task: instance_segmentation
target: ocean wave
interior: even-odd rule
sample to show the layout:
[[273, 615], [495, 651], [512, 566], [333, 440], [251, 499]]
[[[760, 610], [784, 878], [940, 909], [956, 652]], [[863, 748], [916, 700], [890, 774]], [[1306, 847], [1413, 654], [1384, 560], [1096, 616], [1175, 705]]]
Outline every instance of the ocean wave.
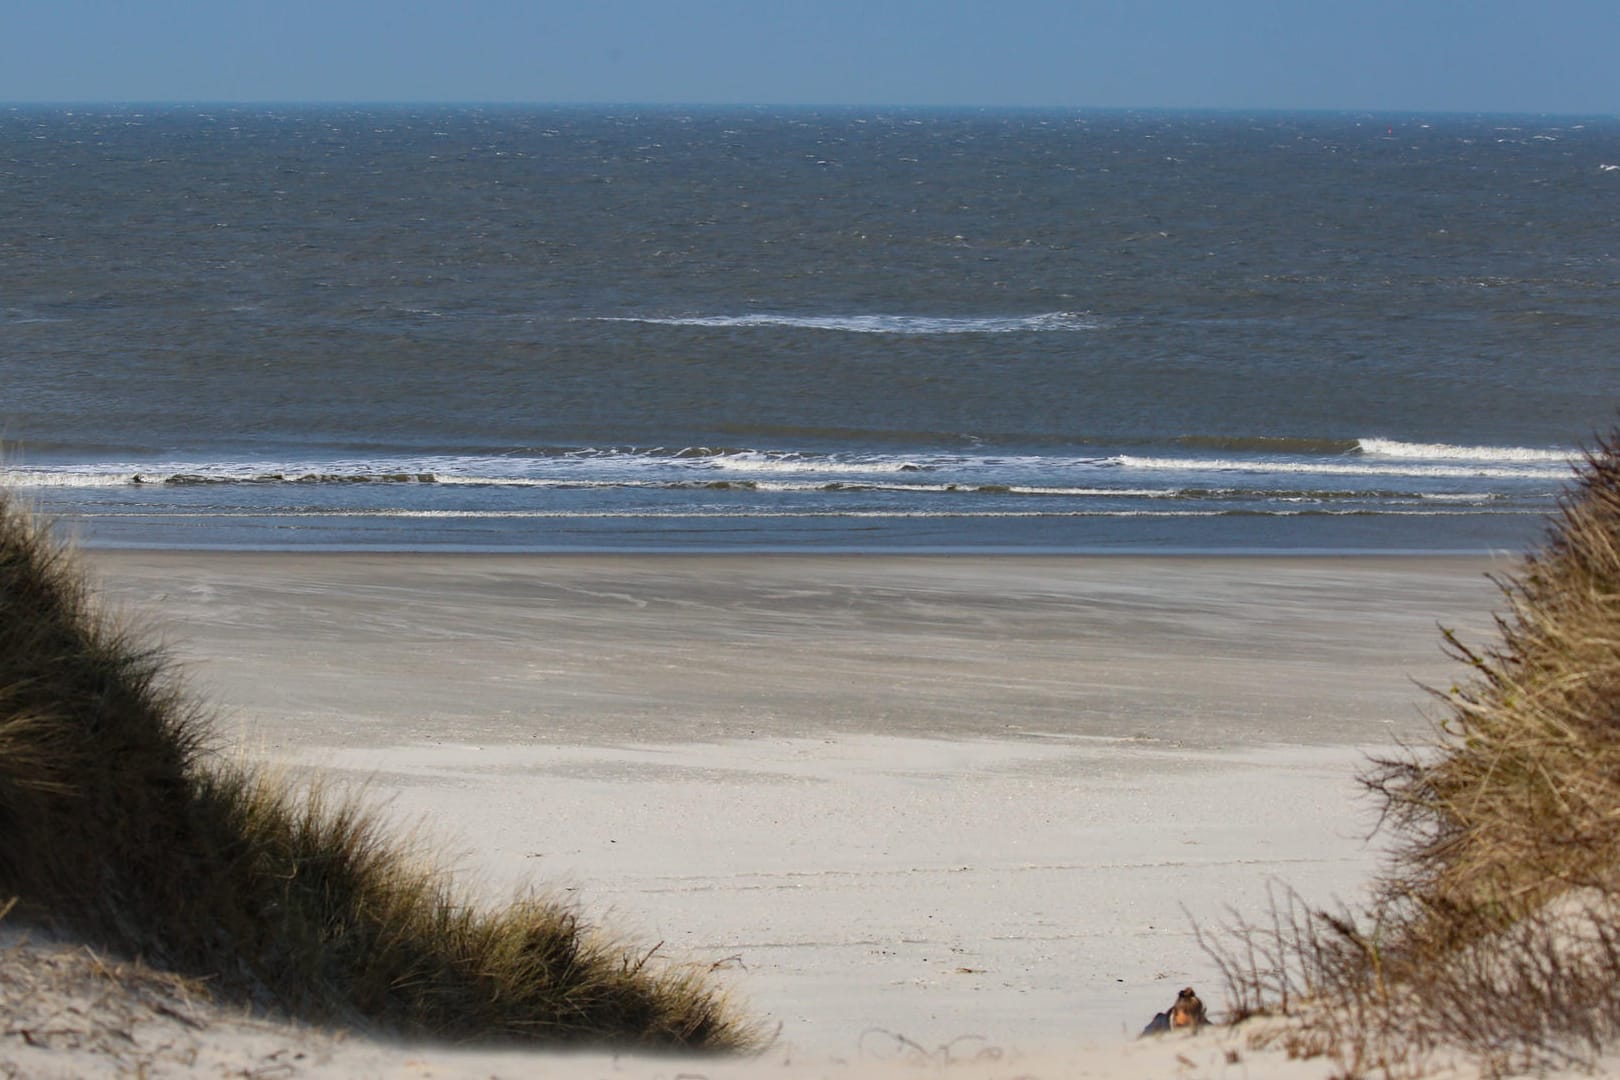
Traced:
[[1496, 501], [1504, 497], [1499, 494], [1490, 492], [1477, 493], [1443, 492], [1419, 492], [1418, 498], [1425, 501], [1441, 502], [1463, 504], [1481, 504]]
[[671, 316], [597, 316], [594, 321], [643, 323], [657, 325], [723, 328], [778, 327], [872, 334], [919, 335], [979, 334], [1081, 331], [1097, 329], [1100, 325], [1096, 319], [1084, 313], [1060, 311], [1021, 316], [956, 317], [898, 314], [802, 315], [772, 314]]
[[1106, 460], [1108, 464], [1122, 468], [1144, 471], [1212, 472], [1258, 474], [1274, 473], [1353, 477], [1399, 477], [1449, 479], [1534, 479], [1557, 480], [1568, 479], [1568, 468], [1516, 463], [1513, 459], [1499, 459], [1497, 464], [1412, 460], [1368, 461], [1365, 457], [1341, 461], [1302, 461], [1213, 458], [1166, 458], [1131, 455], [1117, 455]]
[[1175, 445], [1191, 450], [1275, 456], [1341, 456], [1353, 454], [1409, 460], [1526, 463], [1538, 462], [1565, 463], [1575, 459], [1575, 451], [1559, 449], [1410, 442], [1379, 437], [1344, 438], [1334, 437], [1252, 435], [1184, 435], [1168, 440]]
[[[1234, 449], [1210, 455], [1133, 453], [1101, 457], [1058, 454], [839, 451], [812, 452], [704, 446], [552, 449], [510, 454], [287, 461], [229, 461], [107, 462], [0, 469], [0, 483], [16, 488], [106, 488], [126, 486], [291, 485], [425, 485], [527, 488], [702, 487], [773, 491], [802, 490], [975, 491], [985, 493], [1037, 495], [1196, 497], [1230, 491], [1234, 484], [1197, 478], [1232, 474], [1249, 495], [1396, 498], [1401, 478], [1469, 480], [1566, 480], [1568, 459], [1553, 451], [1514, 452], [1511, 448], [1467, 448], [1481, 453], [1417, 456], [1422, 444], [1395, 444], [1412, 452], [1245, 454]], [[1348, 491], [1294, 490], [1291, 476], [1335, 477]]]
[[[547, 509], [543, 510], [439, 509], [405, 508], [283, 509], [271, 508], [229, 513], [159, 510], [119, 511], [86, 510], [73, 515], [77, 518], [110, 519], [422, 519], [426, 520], [685, 519], [976, 519], [1303, 517], [1425, 517], [1432, 518], [1480, 516], [1475, 509], [1417, 509], [1398, 507], [1310, 508], [1243, 507], [1239, 508], [1186, 509], [1176, 508], [1002, 510], [840, 509], [791, 510], [708, 508], [674, 510], [633, 508], [610, 510]], [[1520, 507], [1488, 511], [1491, 516], [1540, 516], [1542, 511]]]
[[203, 487], [213, 485], [386, 485], [552, 489], [677, 488], [770, 492], [805, 491], [886, 491], [897, 495], [947, 492], [1057, 498], [1227, 498], [1268, 499], [1336, 500], [1354, 498], [1388, 501], [1427, 493], [1432, 500], [1478, 498], [1494, 491], [1521, 490], [1528, 481], [1549, 491], [1568, 479], [1571, 454], [1553, 449], [1413, 443], [1377, 438], [1354, 440], [1260, 436], [1185, 436], [1122, 452], [1073, 445], [1044, 451], [1021, 448], [998, 453], [987, 447], [776, 449], [729, 445], [527, 447], [506, 452], [490, 448], [477, 453], [205, 460], [106, 460], [73, 464], [17, 465], [0, 470], [0, 482], [15, 488]]
[[0, 485], [10, 488], [60, 487], [65, 488], [102, 488], [127, 486], [131, 481], [131, 474], [127, 472], [118, 473], [87, 471], [14, 470], [0, 470]]
[[[1460, 460], [1480, 462], [1528, 463], [1539, 462], [1570, 464], [1578, 457], [1574, 450], [1491, 446], [1466, 446], [1431, 443], [1415, 443], [1379, 438], [1363, 438], [1356, 441], [1362, 455], [1413, 460]], [[1567, 470], [1560, 470], [1558, 475], [1567, 475]]]
[[871, 474], [920, 472], [933, 467], [933, 463], [923, 462], [907, 457], [895, 457], [884, 455], [806, 455], [795, 453], [751, 452], [735, 452], [692, 459], [729, 470], [754, 473], [823, 473], [834, 470], [840, 473]]
[[367, 484], [434, 483], [437, 479], [433, 473], [400, 472], [308, 471], [274, 472], [203, 466], [192, 470], [173, 471], [164, 469], [126, 470], [17, 469], [0, 471], [0, 485], [13, 488], [101, 488], [154, 485], [181, 486], [209, 485], [324, 484]]

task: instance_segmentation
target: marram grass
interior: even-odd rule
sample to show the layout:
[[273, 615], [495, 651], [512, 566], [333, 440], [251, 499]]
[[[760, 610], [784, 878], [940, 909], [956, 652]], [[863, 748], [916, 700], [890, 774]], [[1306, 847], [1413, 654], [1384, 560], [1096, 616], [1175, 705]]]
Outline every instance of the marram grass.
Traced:
[[1462, 667], [1456, 684], [1434, 692], [1440, 703], [1432, 740], [1374, 761], [1362, 780], [1381, 805], [1390, 854], [1376, 897], [1364, 910], [1317, 911], [1288, 893], [1265, 924], [1239, 923], [1232, 935], [1205, 935], [1206, 945], [1225, 970], [1234, 1013], [1278, 1017], [1257, 1029], [1298, 1055], [1332, 1055], [1344, 1076], [1420, 1076], [1460, 1050], [1490, 1076], [1569, 1065], [1593, 1068], [1620, 1038], [1620, 436], [1619, 432], [1597, 443], [1581, 463], [1542, 544], [1499, 582], [1504, 603], [1493, 643], [1477, 648], [1445, 631], [1444, 640]]
[[398, 1035], [456, 1040], [606, 1043], [655, 1049], [747, 1050], [759, 1044], [759, 1028], [739, 1015], [701, 968], [662, 963], [646, 950], [604, 938], [563, 904], [532, 898], [495, 911], [476, 907], [351, 799], [334, 798], [319, 785], [300, 787], [247, 767], [226, 765], [210, 748], [208, 716], [178, 686], [162, 655], [97, 612], [71, 556], [25, 511], [0, 494], [0, 897], [18, 897], [18, 917], [49, 922], [176, 972], [205, 977], [222, 993], [310, 1021], [358, 1025]]

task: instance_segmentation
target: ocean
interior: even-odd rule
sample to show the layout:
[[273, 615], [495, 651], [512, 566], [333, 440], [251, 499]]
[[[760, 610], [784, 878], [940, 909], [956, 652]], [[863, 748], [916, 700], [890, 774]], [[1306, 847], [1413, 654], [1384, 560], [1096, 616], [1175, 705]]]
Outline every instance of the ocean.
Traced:
[[0, 479], [86, 545], [266, 549], [1074, 552], [1515, 551], [1538, 536], [1581, 447], [1614, 424], [1620, 317], [1620, 122], [1612, 118], [803, 108], [110, 106], [0, 109]]

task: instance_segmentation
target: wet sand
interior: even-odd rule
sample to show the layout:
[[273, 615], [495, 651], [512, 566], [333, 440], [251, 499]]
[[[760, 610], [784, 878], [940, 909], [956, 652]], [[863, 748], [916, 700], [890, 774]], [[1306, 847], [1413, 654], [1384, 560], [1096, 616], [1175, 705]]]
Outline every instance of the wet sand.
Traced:
[[234, 728], [252, 732], [270, 747], [409, 745], [423, 739], [467, 742], [601, 744], [849, 734], [966, 738], [1038, 736], [1128, 738], [1196, 749], [1361, 743], [1414, 729], [1412, 678], [1443, 682], [1455, 673], [1441, 653], [1437, 624], [1483, 629], [1496, 591], [1483, 577], [1490, 560], [1458, 558], [1165, 558], [293, 555], [103, 552], [90, 554], [111, 599], [155, 619]]

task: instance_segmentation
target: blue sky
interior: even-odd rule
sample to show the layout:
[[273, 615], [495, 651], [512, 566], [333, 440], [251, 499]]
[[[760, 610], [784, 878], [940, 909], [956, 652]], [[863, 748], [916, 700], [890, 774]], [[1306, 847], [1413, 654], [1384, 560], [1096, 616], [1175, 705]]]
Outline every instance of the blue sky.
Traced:
[[463, 0], [459, 3], [400, 0], [0, 0], [0, 101], [602, 102], [1255, 108], [1620, 113], [1620, 0], [1366, 0], [1132, 0], [1125, 2], [1030, 0], [754, 0]]

